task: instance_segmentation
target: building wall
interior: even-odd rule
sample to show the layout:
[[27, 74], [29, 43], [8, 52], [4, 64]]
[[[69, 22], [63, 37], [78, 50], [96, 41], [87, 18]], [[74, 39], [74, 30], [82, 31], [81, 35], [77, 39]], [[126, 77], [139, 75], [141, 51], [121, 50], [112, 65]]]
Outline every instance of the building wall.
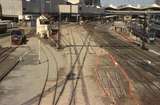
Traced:
[[82, 6], [80, 11], [78, 12], [81, 14], [101, 14], [105, 11], [103, 9], [90, 6]]
[[0, 2], [2, 9], [2, 14], [3, 16], [16, 17], [19, 15], [22, 15], [22, 0], [0, 0]]
[[[28, 14], [38, 14], [38, 15], [42, 13], [58, 13], [59, 11], [59, 4], [64, 5], [69, 4], [66, 2], [85, 4], [83, 5], [81, 10], [79, 10], [79, 13], [96, 12], [97, 14], [97, 8], [95, 11], [95, 8], [88, 7], [88, 9], [85, 5], [93, 4], [91, 3], [94, 1], [95, 4], [99, 4], [100, 2], [100, 0], [30, 0], [32, 1], [27, 2], [27, 0], [0, 0], [0, 3], [2, 7], [2, 14], [3, 16], [12, 17], [18, 17], [19, 15]], [[87, 4], [88, 3], [90, 4]]]
[[67, 0], [65, 1], [69, 2], [73, 4], [77, 4], [80, 3], [80, 0]]
[[[23, 11], [24, 9], [23, 13], [44, 13], [42, 12], [47, 13], [55, 13], [59, 12], [58, 4], [59, 6], [59, 4], [64, 5], [68, 4], [67, 2], [75, 4], [79, 4], [80, 2], [80, 4], [89, 5], [95, 4], [96, 5], [100, 5], [100, 0], [31, 0], [31, 2], [27, 2], [24, 0], [23, 1]], [[48, 2], [45, 2], [46, 1]]]
[[71, 13], [75, 14], [79, 13], [79, 11], [78, 7], [79, 9], [78, 5], [59, 5], [59, 11], [62, 13]]
[[65, 4], [66, 3], [65, 0], [32, 0], [29, 2], [28, 2], [24, 0], [23, 1], [23, 9], [24, 11], [22, 12], [27, 13], [44, 13], [42, 12], [47, 13], [53, 13], [58, 12], [58, 4]]
[[25, 0], [23, 0], [23, 12], [26, 13], [28, 12], [39, 13], [41, 8], [40, 7], [41, 3], [40, 0], [32, 0], [28, 2]]
[[86, 5], [100, 5], [100, 0], [84, 0]]

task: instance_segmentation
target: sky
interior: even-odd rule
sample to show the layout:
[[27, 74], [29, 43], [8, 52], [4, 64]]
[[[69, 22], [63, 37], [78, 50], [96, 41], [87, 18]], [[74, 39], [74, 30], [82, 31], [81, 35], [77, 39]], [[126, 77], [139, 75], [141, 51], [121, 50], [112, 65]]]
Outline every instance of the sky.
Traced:
[[[154, 0], [101, 0], [103, 6], [107, 6], [111, 4], [114, 5], [118, 5], [129, 4], [133, 4], [133, 5], [138, 3], [139, 4], [144, 5], [153, 4], [154, 2]], [[135, 4], [135, 2], [136, 2], [136, 3]]]

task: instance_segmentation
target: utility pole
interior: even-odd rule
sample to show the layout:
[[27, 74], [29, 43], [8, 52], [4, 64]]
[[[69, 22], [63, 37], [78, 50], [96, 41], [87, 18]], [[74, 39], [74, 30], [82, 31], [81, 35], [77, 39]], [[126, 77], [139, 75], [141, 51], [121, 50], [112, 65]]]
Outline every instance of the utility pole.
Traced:
[[45, 0], [41, 0], [40, 3], [40, 11], [42, 15], [44, 12], [44, 5], [45, 5], [43, 1]]
[[61, 29], [61, 12], [59, 12], [59, 16], [58, 29], [58, 43], [57, 41], [56, 46], [59, 50], [61, 47], [61, 31], [60, 33]]
[[72, 4], [70, 2], [70, 20], [71, 22], [72, 14]]
[[10, 33], [10, 47], [12, 47], [12, 35]]
[[[40, 35], [38, 35], [38, 63], [41, 64], [41, 42]], [[41, 0], [40, 3], [40, 14], [42, 15], [44, 12], [44, 5], [42, 4], [44, 4], [43, 0]]]
[[[147, 33], [147, 28], [148, 24], [147, 20], [148, 22], [147, 18], [147, 14], [145, 12], [144, 16], [143, 29], [143, 30], [145, 33], [144, 34], [146, 35]], [[146, 49], [145, 42], [143, 38], [142, 39], [142, 49]], [[144, 37], [148, 37], [146, 36], [144, 36]]]

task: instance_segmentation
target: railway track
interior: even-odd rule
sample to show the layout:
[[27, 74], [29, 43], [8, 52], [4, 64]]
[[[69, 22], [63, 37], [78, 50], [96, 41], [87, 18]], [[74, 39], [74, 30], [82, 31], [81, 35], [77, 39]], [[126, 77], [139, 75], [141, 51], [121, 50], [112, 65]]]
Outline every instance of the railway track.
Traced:
[[50, 62], [45, 50], [43, 49], [45, 48], [42, 48], [43, 54], [44, 52], [46, 59], [47, 57], [47, 62], [46, 60], [47, 64], [47, 66], [46, 73], [47, 71], [44, 84], [42, 88], [42, 90], [39, 97], [38, 104], [36, 105], [41, 105], [42, 99], [44, 95], [47, 84], [47, 82], [49, 78], [49, 66], [50, 66], [49, 62]]
[[[104, 90], [105, 91], [106, 91], [107, 96], [110, 96], [112, 100], [113, 104], [118, 105], [123, 105], [124, 103], [122, 102], [123, 98], [129, 98], [128, 93], [129, 95], [128, 90], [128, 88], [125, 88], [129, 85], [128, 84], [124, 78], [123, 74], [115, 69], [120, 69], [116, 67], [115, 66], [115, 65], [113, 61], [112, 62], [112, 58], [108, 57], [108, 55], [104, 54], [106, 55], [100, 56], [97, 55], [98, 62], [96, 66], [97, 68], [96, 67], [97, 72], [96, 70], [98, 76], [97, 76], [99, 79], [101, 83], [100, 83]], [[100, 60], [102, 60], [102, 63], [104, 59], [105, 60], [107, 59], [110, 63], [111, 64], [105, 63], [107, 64], [103, 63], [101, 66], [100, 64]], [[91, 45], [92, 50], [93, 49]], [[113, 70], [108, 70], [111, 69]]]
[[[140, 84], [143, 88], [141, 89], [145, 89], [143, 90], [147, 91], [147, 95], [146, 92], [143, 93], [141, 97], [143, 98], [144, 97], [148, 99], [143, 102], [146, 102], [145, 105], [149, 105], [150, 101], [150, 100], [157, 99], [159, 99], [156, 97], [159, 97], [159, 92], [160, 94], [159, 88], [155, 83], [154, 85], [153, 79], [148, 77], [145, 75], [144, 74], [143, 69], [139, 67], [135, 64], [133, 62], [129, 62], [127, 63], [133, 70], [134, 68], [134, 71], [129, 69], [128, 70], [129, 72], [128, 73], [132, 75], [134, 78], [134, 80], [136, 84]], [[137, 85], [134, 86], [140, 91], [138, 92], [142, 91], [140, 89], [139, 90]], [[156, 102], [157, 101], [153, 101], [152, 104]]]
[[[72, 58], [72, 63], [70, 69], [70, 70], [67, 74], [65, 79], [60, 79], [58, 69], [59, 69], [58, 66], [58, 62], [56, 60], [56, 58], [52, 51], [48, 47], [44, 45], [45, 47], [46, 48], [42, 48], [43, 52], [45, 55], [47, 59], [50, 59], [47, 56], [46, 50], [48, 52], [49, 52], [53, 60], [55, 60], [57, 63], [56, 62], [57, 68], [56, 66], [57, 70], [57, 73], [56, 84], [52, 87], [48, 89], [46, 89], [47, 84], [48, 80], [49, 72], [50, 61], [48, 60], [47, 61], [47, 73], [45, 79], [45, 81], [43, 87], [42, 92], [36, 96], [22, 104], [23, 105], [30, 105], [35, 103], [36, 101], [38, 105], [41, 105], [43, 98], [44, 97], [48, 94], [52, 92], [53, 92], [53, 100], [52, 105], [57, 105], [59, 102], [64, 91], [66, 86], [71, 79], [72, 78], [71, 76], [74, 71], [74, 68], [75, 70], [77, 64], [78, 64], [81, 54], [85, 48], [86, 46], [87, 41], [89, 36], [88, 36], [85, 41], [86, 41], [79, 50], [75, 52], [76, 56], [77, 57], [74, 57], [72, 56], [73, 52], [70, 52], [71, 60]], [[76, 79], [77, 80], [72, 80], [76, 83], [71, 85], [73, 85], [73, 89], [70, 97], [70, 102], [68, 104], [70, 105], [72, 103], [74, 95], [75, 95], [75, 90], [76, 90], [79, 79]], [[78, 70], [77, 78], [81, 75], [81, 72], [83, 68], [84, 62], [83, 60], [83, 64], [82, 62], [81, 66]], [[85, 60], [87, 55], [87, 50], [86, 48], [86, 53], [83, 59]], [[74, 49], [76, 50], [75, 47]], [[70, 42], [69, 44], [71, 44]], [[59, 88], [60, 87], [62, 88]]]
[[[159, 91], [159, 86], [158, 86], [152, 82], [154, 82], [153, 75], [151, 78], [151, 76], [147, 74], [149, 76], [143, 75], [148, 72], [149, 73], [150, 73], [155, 76], [154, 78], [156, 77], [159, 72], [159, 70], [155, 68], [155, 67], [149, 64], [145, 61], [143, 60], [145, 59], [156, 60], [155, 58], [151, 59], [150, 55], [146, 54], [141, 51], [137, 50], [135, 50], [133, 54], [133, 51], [130, 51], [130, 56], [126, 55], [122, 55], [129, 58], [128, 62], [126, 62], [130, 67], [131, 69], [132, 67], [132, 70], [128, 69], [129, 71], [128, 73], [133, 76], [136, 80], [137, 81], [143, 86], [144, 90], [148, 90], [149, 93], [145, 94], [144, 92], [146, 98], [151, 96], [151, 98], [149, 98], [146, 100], [145, 101], [149, 102], [144, 104], [146, 105], [146, 104], [150, 103], [151, 102], [147, 101], [153, 99], [153, 96], [155, 100], [156, 99], [158, 95], [156, 94], [160, 94]], [[137, 58], [137, 54], [139, 57], [138, 61]], [[153, 104], [155, 102], [154, 100]], [[157, 79], [156, 81], [158, 82]], [[151, 95], [148, 95], [149, 94]]]
[[14, 68], [18, 65], [20, 61], [18, 59], [13, 66], [8, 70], [5, 71], [5, 73], [4, 71], [0, 77], [0, 83], [5, 79], [10, 72], [14, 70]]
[[[0, 76], [0, 82], [1, 82], [7, 77], [9, 73], [15, 69], [18, 65], [23, 57], [30, 53], [31, 51], [27, 52], [25, 52], [18, 57], [17, 58], [17, 59], [14, 63], [9, 69], [2, 72]], [[6, 60], [9, 56], [11, 52], [12, 52], [17, 48], [15, 47], [11, 48], [7, 48], [3, 51], [0, 53], [3, 55], [0, 55], [1, 56], [3, 57], [1, 58], [0, 59], [0, 63], [1, 63]], [[2, 52], [3, 52], [3, 53], [2, 54]]]
[[[86, 58], [89, 51], [89, 48], [90, 44], [89, 46], [90, 40], [90, 38], [88, 38], [88, 44], [86, 46], [86, 51], [83, 58], [82, 59], [82, 63], [80, 59], [78, 61], [78, 71], [77, 75], [79, 75], [76, 77], [81, 79], [76, 79], [75, 84], [74, 86], [74, 80], [73, 83], [73, 90], [71, 96], [71, 98], [69, 104], [70, 105], [72, 104], [72, 101], [75, 105], [76, 103], [76, 102], [72, 100], [77, 99], [75, 98], [76, 94], [75, 96], [76, 92], [76, 89], [79, 81], [81, 80], [81, 82], [83, 86], [83, 90], [82, 90], [85, 101], [86, 104], [89, 105], [90, 105], [89, 98], [87, 92], [85, 83], [84, 79], [83, 70], [82, 72]], [[74, 30], [73, 28], [71, 31], [71, 35], [73, 43], [73, 45], [76, 45], [72, 47], [75, 47], [73, 48], [76, 55], [77, 57], [78, 55], [78, 47], [77, 49], [76, 44], [77, 46], [76, 41], [72, 33], [72, 30]], [[85, 39], [83, 40], [82, 38], [81, 42], [83, 46], [86, 42], [85, 41], [86, 38], [84, 36]], [[78, 38], [81, 39], [81, 38], [82, 37]], [[78, 37], [80, 36], [75, 36]], [[89, 36], [88, 34], [87, 38], [88, 36]]]
[[14, 50], [15, 52], [16, 47], [7, 47], [9, 48], [5, 48], [1, 50], [0, 55], [0, 63], [1, 63], [7, 59]]
[[[1, 63], [7, 59], [10, 55], [10, 53], [11, 53], [17, 48], [13, 48], [7, 47], [9, 48], [3, 48], [0, 52], [0, 63]], [[13, 66], [12, 65], [10, 69], [5, 71], [2, 73], [1, 72], [0, 78], [0, 82], [2, 82], [11, 71], [18, 65], [19, 61], [16, 61]]]
[[5, 51], [9, 49], [9, 47], [7, 48], [0, 48], [0, 55], [2, 55]]
[[[58, 101], [59, 102], [62, 95], [69, 80], [73, 81], [72, 82], [72, 86], [71, 84], [72, 89], [69, 100], [70, 100], [68, 104], [68, 105], [72, 105], [70, 104], [75, 103], [75, 95], [76, 91], [75, 93], [79, 80], [79, 79], [81, 76], [82, 71], [84, 64], [88, 51], [86, 47], [86, 45], [88, 42], [88, 40], [90, 36], [87, 36], [84, 42], [86, 42], [81, 45], [83, 46], [79, 48], [79, 52], [78, 50], [75, 43], [74, 37], [71, 35], [72, 38], [69, 40], [67, 41], [71, 41], [67, 43], [69, 43], [70, 50], [70, 54], [71, 62], [72, 62], [70, 67], [71, 67], [69, 72], [66, 77], [65, 82], [62, 89], [57, 97], [57, 99], [56, 99], [54, 104], [52, 105], [58, 105]], [[85, 54], [84, 54], [82, 58], [82, 62], [80, 62], [80, 59], [85, 48], [86, 48]], [[77, 71], [75, 71], [76, 65], [79, 65], [78, 69], [77, 70]], [[76, 72], [78, 73], [76, 73], [77, 75], [78, 76], [73, 76], [73, 74]], [[71, 42], [73, 41], [73, 43], [71, 46]], [[75, 54], [75, 57], [71, 55]], [[73, 50], [74, 52], [74, 53], [72, 52]]]
[[[126, 63], [125, 60], [126, 59], [123, 59], [124, 62], [129, 66], [131, 67], [127, 69], [129, 75], [130, 75], [144, 87], [144, 90], [148, 90], [148, 92], [151, 92], [149, 98], [150, 96], [152, 97], [147, 99], [147, 100], [143, 101], [143, 102], [147, 101], [148, 102], [148, 103], [145, 103], [145, 105], [149, 103], [150, 103], [148, 100], [152, 100], [153, 99], [153, 95], [160, 93], [156, 90], [159, 90], [159, 87], [153, 83], [153, 79], [150, 76], [148, 77], [144, 75], [147, 72], [149, 72], [155, 75], [156, 73], [153, 71], [157, 71], [155, 72], [159, 71], [157, 70], [153, 67], [150, 66], [150, 68], [148, 69], [149, 66], [148, 66], [146, 65], [148, 65], [150, 65], [145, 62], [145, 59], [149, 59], [149, 61], [151, 60], [153, 62], [157, 60], [155, 57], [155, 59], [145, 52], [141, 50], [136, 48], [136, 49], [131, 51], [131, 50], [128, 51], [129, 55], [123, 55], [121, 54], [117, 56], [123, 58], [125, 58], [129, 60]], [[148, 97], [148, 94], [146, 94], [145, 97]], [[152, 102], [152, 105], [154, 102], [156, 101]], [[138, 88], [137, 86], [134, 87]], [[123, 66], [126, 67], [126, 66], [127, 65]], [[147, 67], [145, 67], [145, 66], [147, 66]]]
[[[151, 61], [151, 63], [158, 62], [159, 62], [158, 56], [156, 59], [156, 56], [153, 56], [146, 51], [142, 51], [142, 50], [135, 47], [136, 46], [130, 45], [131, 44], [119, 40], [115, 38], [109, 34], [108, 34], [104, 37], [106, 38], [102, 38], [104, 42], [105, 43], [101, 42], [101, 43], [106, 45], [105, 41], [109, 42], [107, 46], [111, 46], [112, 47], [107, 47], [116, 57], [116, 58], [121, 65], [126, 68], [127, 73], [134, 81], [135, 85], [133, 86], [137, 89], [136, 90], [140, 90], [140, 89], [136, 84], [138, 84], [142, 85], [144, 90], [148, 90], [150, 96], [147, 94], [138, 94], [142, 97], [139, 98], [147, 97], [147, 100], [145, 100], [141, 99], [143, 104], [146, 105], [158, 104], [156, 103], [157, 101], [159, 96], [158, 97], [159, 92], [159, 88], [158, 84], [155, 84], [153, 80], [159, 81], [157, 77], [157, 76], [159, 73], [159, 71], [158, 66], [154, 66], [146, 63], [149, 61]], [[132, 51], [131, 49], [127, 47], [124, 48], [120, 47], [125, 45], [126, 46], [132, 46]], [[150, 74], [148, 78], [145, 74], [149, 75], [147, 74], [150, 73], [154, 75], [151, 79]], [[156, 102], [148, 102], [151, 100], [155, 100]], [[116, 43], [119, 46], [115, 46]], [[122, 52], [127, 52], [127, 54], [126, 54]], [[138, 93], [142, 93], [139, 91], [138, 91]], [[147, 69], [148, 68], [150, 69]]]
[[[112, 99], [113, 103], [116, 104], [120, 105], [119, 99], [123, 97], [127, 97], [127, 93], [123, 87], [123, 83], [121, 83], [125, 81], [122, 81], [122, 77], [120, 73], [118, 72], [107, 71], [106, 68], [107, 70], [109, 66], [110, 68], [114, 66], [112, 65], [110, 65], [106, 66], [105, 64], [101, 65], [98, 64], [101, 63], [97, 60], [99, 63], [96, 64], [97, 69], [96, 72], [100, 87], [102, 87], [103, 91], [104, 89], [104, 93], [107, 97], [109, 95]], [[89, 49], [91, 49], [93, 53], [91, 54], [96, 54], [97, 51], [95, 51], [95, 48], [99, 48], [100, 46], [95, 45], [91, 45], [90, 44]], [[89, 31], [89, 34], [93, 36], [92, 33], [93, 35], [93, 33]], [[104, 55], [101, 59], [105, 58], [106, 60], [106, 58]], [[96, 58], [100, 59], [100, 57], [98, 57]], [[81, 40], [83, 41], [82, 37]], [[101, 69], [106, 69], [104, 70]]]
[[[53, 100], [52, 105], [58, 105], [65, 90], [67, 85], [70, 81], [71, 92], [69, 98], [69, 102], [65, 105], [75, 105], [77, 97], [76, 96], [76, 92], [77, 86], [80, 80], [81, 80], [82, 84], [84, 84], [83, 71], [82, 73], [83, 68], [89, 49], [92, 49], [95, 53], [94, 48], [100, 46], [92, 46], [89, 41], [90, 37], [84, 38], [86, 37], [80, 37], [82, 44], [76, 44], [76, 41], [71, 31], [70, 36], [71, 36], [69, 40], [65, 39], [66, 48], [67, 47], [69, 47], [69, 51], [71, 62], [70, 66], [70, 70], [67, 74], [64, 80], [60, 80], [59, 74], [58, 71], [58, 65], [57, 68], [57, 74], [56, 83], [53, 87], [48, 90], [46, 90], [46, 86], [48, 81], [49, 70], [47, 67], [47, 73], [45, 81], [42, 92], [38, 95], [24, 104], [22, 105], [31, 105], [31, 102], [38, 102], [38, 105], [40, 105], [43, 99], [49, 92], [53, 92]], [[150, 78], [146, 77], [143, 73], [147, 72], [142, 68], [140, 63], [143, 63], [144, 59], [148, 59], [152, 61], [153, 62], [159, 62], [158, 58], [154, 57], [153, 57], [146, 52], [143, 51], [138, 49], [131, 45], [116, 39], [112, 36], [109, 35], [107, 38], [112, 40], [108, 40], [109, 43], [102, 43], [106, 41], [104, 37], [101, 43], [106, 45], [101, 47], [103, 47], [109, 49], [110, 53], [111, 51], [120, 65], [125, 66], [126, 66], [125, 69], [129, 77], [133, 79], [135, 89], [140, 93], [140, 89], [139, 88], [136, 84], [140, 83], [143, 88], [144, 89], [148, 90], [149, 97], [145, 94], [139, 94], [147, 98], [145, 100], [141, 99], [144, 103], [145, 101], [147, 102], [142, 104], [146, 105], [150, 105], [154, 104], [148, 101], [158, 96], [155, 90], [155, 87], [158, 91], [159, 87], [158, 87], [154, 84]], [[99, 65], [98, 66], [98, 74], [101, 82], [104, 89], [108, 89], [109, 93], [115, 102], [114, 104], [119, 105], [123, 105], [122, 100], [121, 99], [125, 97], [129, 98], [128, 97], [129, 91], [128, 93], [128, 88], [126, 88], [128, 84], [121, 73], [122, 72], [105, 71], [106, 67], [107, 66]], [[84, 96], [86, 99], [85, 101], [87, 105], [91, 105], [87, 99], [88, 97], [85, 91], [85, 85], [82, 86], [84, 86], [83, 91]], [[49, 50], [51, 49], [45, 48], [52, 56], [54, 60], [55, 58], [54, 54]], [[121, 53], [122, 51], [128, 49], [127, 51], [129, 55]], [[156, 73], [160, 70], [156, 68], [152, 68]], [[48, 68], [50, 65], [48, 59], [47, 62]], [[115, 65], [109, 65], [108, 67], [112, 67]], [[103, 58], [106, 59], [106, 57], [102, 56]], [[131, 49], [135, 49], [132, 52]], [[84, 53], [82, 58], [82, 52]], [[76, 67], [80, 67], [77, 70]], [[91, 32], [90, 34], [87, 36], [90, 36]], [[72, 74], [76, 74], [76, 76], [74, 75]]]
[[[53, 51], [52, 51], [50, 47], [47, 46], [47, 45], [52, 43], [47, 42], [45, 42], [48, 40], [41, 40], [41, 42], [43, 45], [43, 46], [41, 45], [41, 53], [42, 51], [46, 59], [46, 60], [42, 62], [47, 64], [45, 79], [44, 84], [43, 84], [41, 92], [34, 97], [28, 100], [21, 105], [41, 105], [43, 101], [43, 100], [48, 94], [52, 93], [54, 94], [53, 97], [53, 101], [54, 101], [56, 96], [56, 92], [58, 88], [59, 87], [60, 87], [64, 84], [64, 80], [62, 79], [60, 79], [59, 74], [59, 69], [58, 62]], [[54, 86], [50, 86], [52, 87], [47, 88], [48, 83], [50, 83], [49, 77], [50, 73], [50, 69], [51, 71], [50, 67], [52, 64], [51, 65], [51, 61], [52, 59], [55, 63], [56, 67], [56, 73], [57, 77], [55, 81], [57, 82], [52, 85]]]

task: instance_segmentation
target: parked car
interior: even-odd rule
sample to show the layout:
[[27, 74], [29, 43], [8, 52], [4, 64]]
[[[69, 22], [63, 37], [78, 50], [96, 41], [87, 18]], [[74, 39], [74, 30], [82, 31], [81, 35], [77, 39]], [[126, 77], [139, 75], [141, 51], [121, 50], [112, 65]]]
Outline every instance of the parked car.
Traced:
[[21, 44], [25, 44], [26, 42], [26, 35], [24, 34], [24, 30], [22, 29], [15, 29], [17, 30], [12, 30], [11, 33], [11, 40], [12, 44], [21, 45]]

